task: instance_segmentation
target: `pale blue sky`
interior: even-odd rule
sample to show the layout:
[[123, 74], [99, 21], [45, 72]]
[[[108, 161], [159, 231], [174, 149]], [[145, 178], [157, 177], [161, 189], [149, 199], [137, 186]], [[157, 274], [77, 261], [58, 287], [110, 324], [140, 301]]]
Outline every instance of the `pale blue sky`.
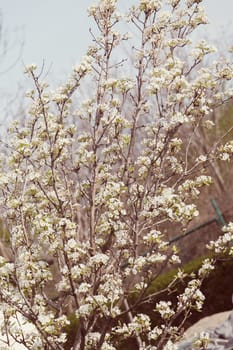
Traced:
[[[65, 77], [69, 72], [72, 66], [79, 61], [91, 40], [88, 28], [94, 24], [87, 16], [86, 9], [89, 5], [96, 1], [88, 0], [0, 0], [0, 7], [3, 25], [3, 36], [11, 45], [5, 58], [0, 58], [0, 95], [4, 104], [4, 99], [14, 94], [18, 87], [20, 82], [22, 87], [24, 86], [23, 68], [23, 64], [35, 63], [40, 66], [44, 59], [46, 69], [50, 67], [50, 80], [57, 82]], [[220, 44], [226, 40], [225, 33], [228, 38], [233, 38], [233, 26], [232, 22], [233, 10], [233, 0], [203, 0], [203, 5], [205, 8], [211, 23], [206, 29], [206, 33], [213, 38], [220, 37], [219, 42]], [[119, 0], [122, 9], [126, 9], [128, 5], [135, 3], [135, 0]], [[20, 58], [11, 70], [7, 71], [17, 58], [20, 51], [20, 43], [25, 43]]]

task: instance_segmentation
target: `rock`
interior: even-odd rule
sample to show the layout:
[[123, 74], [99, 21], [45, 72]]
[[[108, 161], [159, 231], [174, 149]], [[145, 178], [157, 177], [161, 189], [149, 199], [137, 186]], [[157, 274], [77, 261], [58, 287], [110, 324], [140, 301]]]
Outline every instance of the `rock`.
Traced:
[[[209, 342], [207, 349], [210, 350], [233, 350], [233, 311], [232, 311], [228, 314], [228, 318], [220, 325], [212, 329], [206, 328], [208, 329], [203, 329], [203, 331], [209, 334], [210, 341]], [[181, 341], [178, 345], [178, 350], [194, 350], [193, 343], [199, 337], [200, 333], [199, 331], [199, 335], [195, 336], [188, 340]], [[211, 316], [207, 319], [211, 320]]]

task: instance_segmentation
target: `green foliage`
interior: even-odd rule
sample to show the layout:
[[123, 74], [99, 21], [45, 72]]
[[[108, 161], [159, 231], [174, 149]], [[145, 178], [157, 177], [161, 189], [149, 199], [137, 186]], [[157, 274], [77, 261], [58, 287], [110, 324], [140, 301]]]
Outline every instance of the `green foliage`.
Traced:
[[79, 322], [76, 316], [75, 317], [75, 313], [73, 313], [68, 316], [68, 320], [70, 321], [70, 324], [66, 326], [65, 331], [66, 332], [68, 336], [67, 338], [67, 342], [65, 343], [64, 350], [68, 350], [72, 348], [74, 341], [74, 340], [76, 336], [79, 323]]
[[[176, 268], [158, 276], [152, 283], [148, 290], [147, 294], [149, 295], [157, 292], [166, 288], [174, 279], [174, 278], [178, 271], [178, 268]], [[184, 267], [184, 272], [188, 274], [195, 272], [199, 269], [205, 257], [201, 257], [188, 262]]]
[[4, 243], [9, 243], [10, 239], [9, 231], [8, 231], [4, 222], [2, 222], [4, 221], [0, 219], [0, 240], [6, 242]]
[[[230, 102], [226, 104], [221, 108], [219, 109], [219, 113], [217, 125], [218, 132], [220, 135], [225, 135], [223, 134], [227, 133], [226, 136], [224, 136], [223, 141], [226, 142], [232, 140], [233, 138], [232, 120], [233, 114], [233, 104], [231, 100]], [[227, 131], [231, 130], [230, 131], [230, 132]]]

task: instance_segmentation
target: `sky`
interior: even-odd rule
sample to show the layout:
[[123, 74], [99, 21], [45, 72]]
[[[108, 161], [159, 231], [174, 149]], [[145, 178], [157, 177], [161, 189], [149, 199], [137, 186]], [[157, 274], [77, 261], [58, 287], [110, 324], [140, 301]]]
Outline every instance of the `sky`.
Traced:
[[[0, 95], [2, 102], [0, 107], [0, 111], [16, 94], [20, 94], [25, 88], [26, 84], [25, 78], [23, 74], [24, 66], [31, 63], [36, 63], [40, 68], [44, 62], [45, 70], [49, 72], [49, 80], [58, 83], [62, 81], [68, 76], [71, 69], [82, 57], [91, 41], [91, 37], [88, 29], [93, 26], [92, 20], [88, 18], [86, 10], [88, 6], [96, 2], [96, 0], [6, 0], [0, 0], [0, 9], [2, 30], [0, 40]], [[202, 4], [205, 8], [210, 21], [210, 23], [205, 29], [205, 35], [218, 40], [220, 45], [233, 36], [233, 25], [232, 21], [233, 7], [233, 0], [203, 0]], [[121, 9], [125, 9], [132, 4], [137, 0], [119, 0]], [[228, 44], [233, 47], [233, 42]], [[3, 53], [6, 46], [6, 54]]]

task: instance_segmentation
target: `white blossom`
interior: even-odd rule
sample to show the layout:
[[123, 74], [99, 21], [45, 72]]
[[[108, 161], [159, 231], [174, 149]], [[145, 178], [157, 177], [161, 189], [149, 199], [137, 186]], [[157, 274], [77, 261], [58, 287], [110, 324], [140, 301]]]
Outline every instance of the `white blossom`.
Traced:
[[[128, 338], [133, 338], [142, 350], [156, 350], [162, 340], [164, 350], [176, 349], [174, 342], [179, 337], [180, 327], [178, 315], [188, 314], [194, 309], [201, 311], [205, 298], [201, 291], [202, 280], [214, 269], [215, 259], [205, 259], [196, 274], [187, 274], [180, 268], [167, 288], [167, 292], [173, 292], [178, 282], [183, 281], [183, 290], [177, 297], [177, 302], [156, 300], [155, 311], [162, 317], [161, 325], [153, 325], [150, 313], [139, 313], [139, 308], [149, 303], [161, 290], [152, 291], [154, 283], [162, 272], [181, 262], [178, 251], [171, 238], [185, 230], [189, 222], [199, 215], [198, 208], [204, 187], [210, 185], [213, 179], [208, 175], [209, 165], [216, 160], [232, 160], [233, 143], [214, 140], [214, 146], [203, 154], [194, 147], [193, 139], [202, 127], [209, 129], [213, 127], [209, 114], [233, 96], [233, 67], [231, 61], [223, 58], [214, 62], [205, 58], [215, 53], [215, 48], [204, 40], [196, 41], [193, 31], [199, 26], [208, 22], [200, 0], [139, 0], [126, 15], [119, 14], [117, 0], [99, 0], [98, 4], [89, 7], [88, 13], [96, 23], [96, 30], [92, 31], [92, 44], [80, 62], [76, 64], [66, 82], [52, 91], [47, 82], [43, 81], [34, 64], [27, 66], [24, 70], [34, 84], [26, 94], [29, 105], [23, 121], [13, 121], [5, 141], [1, 143], [0, 199], [2, 224], [0, 267], [0, 301], [3, 319], [0, 323], [0, 331], [8, 348], [13, 347], [13, 335], [24, 348], [38, 350], [44, 348], [63, 349], [68, 338], [71, 347], [79, 347], [78, 341], [85, 344], [85, 350], [99, 348], [106, 350], [116, 350]], [[229, 223], [217, 240], [209, 242], [208, 247], [217, 255], [233, 255], [233, 224]], [[126, 20], [132, 34], [132, 42], [124, 43], [130, 36], [122, 24]], [[203, 334], [196, 344], [206, 346], [208, 337]], [[129, 45], [134, 49], [127, 58]]]

